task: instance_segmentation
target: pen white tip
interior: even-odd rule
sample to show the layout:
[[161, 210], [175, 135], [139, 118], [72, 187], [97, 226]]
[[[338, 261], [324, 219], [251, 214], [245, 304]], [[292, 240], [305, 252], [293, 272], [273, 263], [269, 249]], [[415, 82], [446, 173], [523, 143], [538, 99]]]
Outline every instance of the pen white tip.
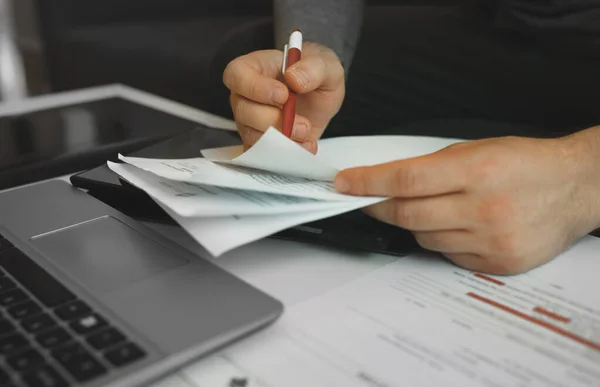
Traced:
[[296, 48], [302, 51], [302, 42], [303, 38], [302, 33], [298, 30], [296, 30], [291, 33], [289, 41], [289, 49], [294, 48]]

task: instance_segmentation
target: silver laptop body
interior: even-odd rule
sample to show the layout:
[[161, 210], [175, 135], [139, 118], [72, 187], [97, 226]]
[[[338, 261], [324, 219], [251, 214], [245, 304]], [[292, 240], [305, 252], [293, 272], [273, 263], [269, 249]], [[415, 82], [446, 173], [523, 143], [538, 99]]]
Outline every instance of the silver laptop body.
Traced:
[[[145, 385], [189, 362], [262, 328], [276, 320], [284, 310], [281, 303], [214, 265], [204, 258], [194, 254], [65, 182], [50, 181], [0, 193], [0, 271], [8, 287], [0, 290], [0, 316], [8, 329], [0, 333], [0, 342], [15, 333], [27, 340], [0, 357], [0, 369], [23, 381], [35, 381], [37, 377], [60, 377], [70, 385], [109, 386]], [[57, 282], [49, 285], [49, 277]]]

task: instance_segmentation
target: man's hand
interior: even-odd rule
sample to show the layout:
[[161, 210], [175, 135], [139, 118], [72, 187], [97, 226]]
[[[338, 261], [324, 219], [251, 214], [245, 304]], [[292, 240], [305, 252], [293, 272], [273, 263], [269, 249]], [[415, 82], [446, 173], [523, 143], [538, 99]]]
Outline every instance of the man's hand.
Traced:
[[223, 77], [224, 84], [231, 90], [230, 101], [238, 130], [246, 147], [252, 146], [270, 125], [281, 130], [282, 116], [281, 109], [289, 95], [287, 85], [298, 94], [292, 138], [314, 154], [317, 150], [317, 142], [330, 121], [339, 111], [345, 95], [345, 83], [343, 67], [334, 52], [324, 46], [306, 41], [303, 45], [302, 59], [286, 71], [284, 85], [281, 72], [283, 55], [281, 51], [275, 50], [258, 51], [239, 57], [230, 62], [224, 72]]
[[[549, 260], [578, 239], [599, 226], [599, 169], [597, 147], [600, 131], [599, 127], [592, 133], [575, 135], [559, 139], [497, 138], [455, 144], [430, 155], [372, 166], [349, 169], [341, 172], [335, 181], [339, 191], [356, 195], [393, 197], [366, 209], [367, 213], [376, 218], [412, 231], [419, 244], [424, 248], [442, 253], [458, 265], [473, 270], [497, 274], [512, 274], [526, 271]], [[589, 141], [592, 134], [596, 140]]]

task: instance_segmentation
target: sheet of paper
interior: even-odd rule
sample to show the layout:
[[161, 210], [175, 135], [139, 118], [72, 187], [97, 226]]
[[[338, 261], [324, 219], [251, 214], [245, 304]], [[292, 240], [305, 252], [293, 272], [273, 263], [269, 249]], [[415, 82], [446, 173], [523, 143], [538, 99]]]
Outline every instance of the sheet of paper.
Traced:
[[[269, 129], [256, 145], [244, 154], [242, 146], [234, 146], [202, 150], [203, 156], [212, 161], [248, 166], [269, 170], [276, 167], [284, 174], [308, 177], [313, 173], [322, 170], [324, 180], [328, 180], [342, 169], [360, 166], [372, 165], [430, 154], [453, 144], [466, 141], [461, 139], [424, 136], [406, 136], [400, 135], [378, 136], [352, 136], [321, 139], [319, 143], [317, 154], [313, 155], [302, 148], [291, 142], [275, 129]], [[275, 166], [273, 160], [278, 160], [283, 164]], [[277, 157], [270, 156], [280, 149], [283, 151], [277, 153]]]
[[362, 197], [341, 194], [337, 192], [332, 182], [313, 180], [298, 177], [281, 175], [274, 173], [235, 165], [217, 164], [203, 158], [181, 159], [152, 159], [129, 157], [119, 155], [120, 160], [161, 177], [176, 181], [213, 186], [235, 189], [239, 189], [321, 200], [356, 202], [365, 201]]
[[292, 196], [272, 194], [254, 191], [240, 190], [175, 181], [167, 179], [125, 163], [117, 163], [107, 162], [109, 168], [133, 185], [144, 191], [179, 215], [185, 217], [212, 217], [238, 215], [267, 215], [293, 213], [309, 211], [329, 210], [346, 206], [346, 202], [338, 202], [322, 201]]
[[220, 382], [235, 376], [248, 378], [248, 387], [338, 387], [448, 386], [475, 387], [586, 387], [600, 385], [600, 286], [597, 278], [600, 268], [600, 238], [586, 237], [571, 249], [547, 264], [522, 275], [505, 277], [491, 276], [462, 269], [435, 255], [418, 255], [406, 257], [327, 293], [291, 307], [276, 324], [220, 352], [221, 372], [218, 376], [200, 362], [183, 370], [184, 374], [199, 385], [208, 380]]
[[283, 175], [330, 182], [333, 181], [339, 170], [323, 162], [319, 158], [303, 148], [298, 144], [285, 137], [282, 133], [271, 127], [265, 133], [256, 144], [244, 153], [242, 146], [237, 146], [202, 150], [202, 154], [205, 158], [215, 162], [230, 164], [269, 171]]
[[417, 157], [436, 152], [450, 145], [465, 141], [461, 139], [420, 136], [389, 135], [391, 136], [352, 136], [323, 139], [319, 141], [317, 156], [321, 162], [340, 170], [353, 167], [378, 164], [392, 161]]
[[[399, 136], [358, 137], [321, 140], [319, 155], [311, 154], [272, 128], [249, 150], [243, 153], [241, 146], [202, 150], [204, 158], [179, 159], [148, 159], [119, 156], [128, 165], [122, 168], [120, 174], [148, 193], [191, 235], [213, 255], [218, 256], [232, 249], [294, 226], [361, 208], [387, 199], [380, 197], [361, 197], [339, 194], [331, 183], [339, 169], [350, 166], [372, 164], [431, 153], [460, 140]], [[153, 175], [137, 173], [134, 177], [132, 166]]]
[[255, 215], [243, 216], [211, 217], [182, 217], [157, 200], [153, 198], [162, 209], [170, 216], [193, 238], [216, 258], [228, 251], [271, 235], [288, 228], [313, 221], [330, 217], [357, 209], [377, 201], [379, 199], [370, 199], [366, 202], [355, 202], [327, 210], [259, 216]]

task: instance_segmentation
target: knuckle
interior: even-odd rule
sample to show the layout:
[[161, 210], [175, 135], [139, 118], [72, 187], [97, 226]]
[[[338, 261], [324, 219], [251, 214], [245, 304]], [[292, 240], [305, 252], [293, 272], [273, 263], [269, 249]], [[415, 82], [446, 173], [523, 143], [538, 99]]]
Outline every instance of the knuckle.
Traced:
[[414, 233], [414, 237], [416, 241], [421, 247], [425, 249], [434, 251], [439, 250], [439, 243], [438, 238], [435, 233]]
[[413, 168], [397, 168], [394, 174], [394, 181], [392, 182], [397, 190], [400, 192], [407, 191], [415, 191], [420, 187], [416, 186], [421, 183], [419, 183], [417, 174]]
[[330, 66], [328, 65], [328, 61], [325, 60], [324, 56], [320, 55], [317, 58], [318, 61], [320, 65], [320, 72], [321, 78], [325, 78], [326, 75], [329, 74]]
[[508, 223], [515, 215], [515, 207], [511, 198], [506, 196], [496, 196], [481, 202], [477, 209], [477, 216], [481, 223], [489, 225], [498, 225]]
[[401, 227], [408, 229], [412, 228], [414, 226], [416, 217], [414, 212], [410, 206], [405, 204], [401, 202], [396, 203], [394, 218], [396, 224]]
[[371, 196], [372, 195], [381, 195], [381, 183], [380, 185], [377, 171], [372, 167], [359, 167], [348, 171], [346, 176], [350, 183], [350, 190], [352, 194], [357, 195]]
[[469, 180], [482, 184], [492, 181], [496, 178], [503, 167], [503, 163], [497, 157], [491, 156], [487, 156], [482, 160], [477, 161], [471, 168], [470, 173]]
[[237, 74], [239, 68], [239, 64], [238, 60], [234, 60], [229, 62], [226, 67], [223, 73], [223, 82], [226, 87], [232, 91], [235, 91], [237, 82], [237, 78], [236, 74]]
[[356, 195], [363, 195], [367, 193], [367, 179], [366, 174], [359, 170], [355, 170], [350, 172], [349, 176], [349, 180], [352, 182], [351, 187], [352, 193]]
[[483, 269], [487, 272], [492, 274], [501, 275], [514, 275], [519, 274], [525, 272], [528, 268], [525, 260], [520, 258], [515, 258], [499, 257], [486, 261], [485, 265]]
[[234, 117], [236, 118], [236, 121], [240, 121], [240, 122], [244, 123], [245, 116], [247, 108], [247, 103], [245, 99], [238, 97], [234, 99], [233, 110]]
[[244, 125], [237, 127], [243, 142], [245, 146], [251, 146], [258, 141], [258, 140], [260, 136], [256, 131], [249, 127]]
[[327, 48], [323, 49], [317, 57], [322, 69], [322, 82], [324, 82], [326, 78], [328, 82], [332, 82], [335, 84], [342, 83], [345, 78], [345, 71], [337, 54], [331, 50]]
[[340, 59], [336, 54], [332, 54], [331, 59], [327, 62], [328, 64], [326, 65], [329, 71], [328, 73], [333, 79], [336, 83], [341, 82], [345, 79], [345, 70], [341, 63]]
[[502, 274], [513, 274], [521, 272], [525, 270], [527, 262], [526, 257], [527, 253], [523, 242], [523, 238], [514, 233], [506, 233], [492, 236], [490, 246], [492, 253], [489, 263], [495, 272]]
[[252, 100], [258, 100], [260, 96], [260, 86], [258, 80], [254, 78], [250, 80], [248, 92], [248, 98]]

